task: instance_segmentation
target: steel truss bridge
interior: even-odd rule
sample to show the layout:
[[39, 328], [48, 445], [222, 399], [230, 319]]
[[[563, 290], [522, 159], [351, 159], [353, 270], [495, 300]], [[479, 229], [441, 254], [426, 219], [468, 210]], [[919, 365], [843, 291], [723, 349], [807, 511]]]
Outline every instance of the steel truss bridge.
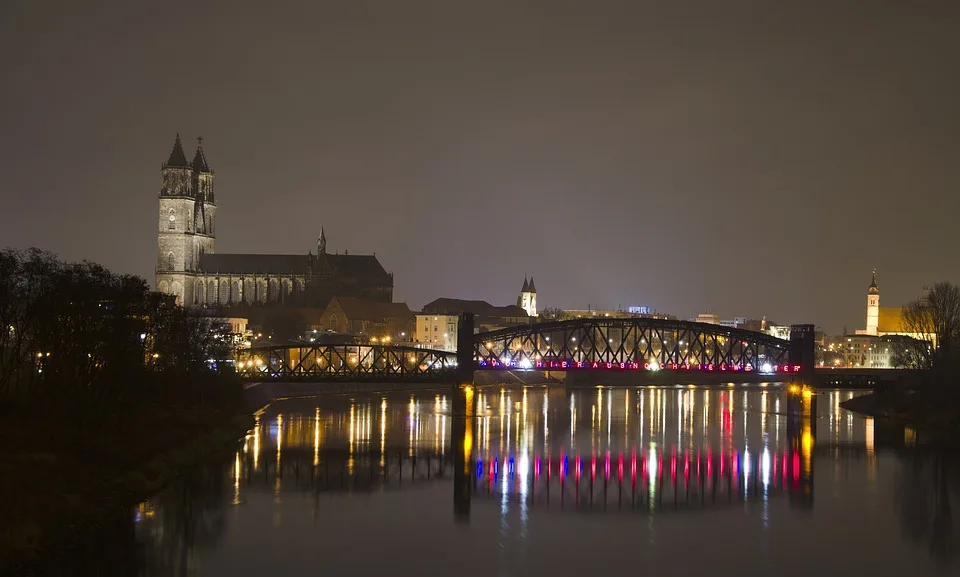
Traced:
[[397, 346], [378, 344], [325, 344], [304, 343], [253, 348], [240, 351], [236, 361], [238, 372], [244, 378], [271, 380], [338, 381], [389, 381], [444, 382], [452, 379], [457, 367], [456, 353], [405, 346]]
[[[595, 318], [533, 324], [474, 334], [460, 354], [472, 355], [474, 370], [536, 370], [559, 371], [595, 370], [616, 371], [685, 371], [761, 373], [778, 374], [800, 372], [802, 366], [790, 360], [790, 342], [763, 333], [696, 322], [642, 318], [613, 319]], [[241, 377], [255, 380], [443, 382], [455, 380], [458, 368], [458, 353], [399, 345], [297, 343], [247, 349], [240, 352], [236, 360]]]

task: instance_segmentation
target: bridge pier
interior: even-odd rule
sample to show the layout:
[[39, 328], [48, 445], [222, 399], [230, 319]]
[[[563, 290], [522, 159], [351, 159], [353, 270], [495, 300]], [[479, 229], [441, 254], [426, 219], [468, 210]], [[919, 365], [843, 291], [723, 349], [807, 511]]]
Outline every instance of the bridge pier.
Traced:
[[474, 385], [473, 381], [474, 367], [473, 345], [474, 333], [474, 319], [472, 313], [462, 313], [459, 319], [456, 381], [453, 386], [452, 438], [454, 457], [454, 512], [456, 520], [465, 521], [469, 520], [473, 482], [473, 444], [472, 433], [475, 414]]

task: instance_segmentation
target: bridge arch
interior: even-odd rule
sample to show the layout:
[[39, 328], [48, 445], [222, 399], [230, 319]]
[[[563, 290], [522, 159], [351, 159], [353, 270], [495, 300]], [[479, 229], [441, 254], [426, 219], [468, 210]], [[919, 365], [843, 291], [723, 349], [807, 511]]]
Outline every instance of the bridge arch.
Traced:
[[643, 318], [587, 318], [518, 326], [477, 334], [474, 340], [474, 357], [479, 369], [501, 369], [506, 368], [564, 370], [584, 368], [629, 369], [678, 369], [790, 372], [795, 368], [789, 364], [789, 341], [758, 332], [690, 321]]

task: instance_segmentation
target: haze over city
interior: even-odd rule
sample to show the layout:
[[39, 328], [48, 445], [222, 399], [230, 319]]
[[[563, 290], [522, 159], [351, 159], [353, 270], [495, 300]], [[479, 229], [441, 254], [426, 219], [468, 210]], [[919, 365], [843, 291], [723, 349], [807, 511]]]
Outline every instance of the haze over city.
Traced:
[[0, 93], [1, 246], [46, 248], [68, 259], [87, 259], [154, 281], [159, 168], [179, 131], [191, 155], [198, 135], [217, 176], [219, 252], [307, 254], [324, 225], [331, 252], [373, 253], [395, 277], [395, 299], [417, 307], [439, 295], [513, 303], [525, 275], [535, 275], [542, 306], [583, 308], [645, 305], [686, 318], [700, 312], [815, 323], [832, 332], [862, 327], [865, 290], [875, 267], [885, 303], [895, 307], [916, 297], [924, 284], [958, 279], [959, 256], [948, 236], [960, 204], [958, 158], [960, 40], [956, 39], [956, 2], [871, 2], [868, 14], [860, 2], [533, 2], [314, 2], [301, 5], [251, 2], [50, 4], [13, 0], [0, 7], [0, 60], [7, 89]]

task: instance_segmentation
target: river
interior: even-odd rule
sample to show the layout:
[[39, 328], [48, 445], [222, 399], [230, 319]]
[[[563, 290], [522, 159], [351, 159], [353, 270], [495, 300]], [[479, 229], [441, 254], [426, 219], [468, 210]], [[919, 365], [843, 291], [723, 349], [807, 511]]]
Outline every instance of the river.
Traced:
[[[256, 426], [232, 454], [210, 460], [134, 511], [131, 542], [117, 546], [135, 550], [122, 574], [177, 576], [422, 575], [797, 575], [954, 575], [960, 572], [960, 540], [950, 518], [960, 496], [960, 481], [948, 460], [916, 446], [912, 430], [889, 430], [838, 406], [856, 392], [820, 391], [806, 420], [789, 412], [787, 388], [752, 385], [732, 387], [609, 388], [568, 391], [561, 388], [488, 388], [475, 390], [475, 414], [461, 438], [453, 439], [453, 389], [409, 393], [328, 396], [275, 402], [259, 415]], [[452, 447], [469, 445], [469, 504], [454, 506], [456, 460]]]

